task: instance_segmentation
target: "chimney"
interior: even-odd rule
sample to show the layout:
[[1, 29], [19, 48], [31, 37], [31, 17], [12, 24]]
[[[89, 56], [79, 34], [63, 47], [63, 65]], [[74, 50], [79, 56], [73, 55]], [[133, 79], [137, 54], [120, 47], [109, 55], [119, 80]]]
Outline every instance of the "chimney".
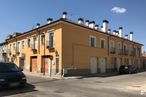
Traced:
[[95, 25], [95, 29], [98, 30], [98, 25]]
[[63, 19], [67, 19], [67, 12], [63, 12], [62, 17]]
[[101, 26], [101, 31], [103, 31], [103, 26]]
[[54, 20], [52, 18], [48, 18], [47, 21], [48, 24], [52, 22]]
[[116, 35], [116, 32], [118, 31], [114, 30], [113, 31], [113, 35]]
[[130, 40], [133, 41], [133, 32], [130, 32]]
[[40, 23], [35, 24], [37, 25], [36, 28], [39, 28], [40, 27]]
[[128, 35], [126, 33], [125, 38], [126, 39], [128, 39]]
[[122, 37], [122, 33], [123, 29], [122, 27], [119, 27], [119, 37]]
[[116, 36], [119, 36], [119, 31], [116, 31]]
[[79, 18], [78, 21], [79, 24], [84, 24], [84, 20], [81, 18]]
[[95, 26], [95, 21], [91, 21], [89, 24], [90, 29], [91, 28], [94, 28]]
[[108, 29], [108, 33], [111, 33], [111, 29]]
[[102, 28], [103, 32], [108, 32], [108, 23], [110, 23], [106, 20], [103, 20], [103, 30]]
[[89, 20], [86, 20], [85, 25], [88, 26], [89, 26]]

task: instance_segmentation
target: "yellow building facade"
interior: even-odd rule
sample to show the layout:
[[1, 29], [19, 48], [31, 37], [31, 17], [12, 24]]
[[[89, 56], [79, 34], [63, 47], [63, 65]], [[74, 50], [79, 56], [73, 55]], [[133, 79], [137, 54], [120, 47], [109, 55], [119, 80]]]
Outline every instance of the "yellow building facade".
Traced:
[[[103, 30], [105, 27], [105, 31], [95, 27], [92, 23], [88, 25], [84, 24], [82, 19], [79, 19], [78, 23], [68, 20], [65, 15], [62, 18], [56, 21], [50, 20], [47, 25], [40, 26], [38, 23], [37, 28], [23, 33], [14, 33], [14, 35], [10, 35], [6, 40], [7, 49], [1, 53], [6, 53], [5, 56], [10, 61], [16, 63], [20, 67], [27, 71], [34, 73], [42, 73], [51, 77], [61, 77], [65, 75], [85, 75], [90, 74], [105, 73], [118, 71], [120, 65], [134, 65], [141, 69], [144, 67], [141, 63], [141, 52], [142, 44], [133, 41], [126, 38], [120, 37], [119, 34], [113, 34], [106, 29], [106, 25], [103, 24]], [[2, 50], [3, 44], [0, 45], [0, 46]], [[104, 22], [107, 23], [107, 21]]]

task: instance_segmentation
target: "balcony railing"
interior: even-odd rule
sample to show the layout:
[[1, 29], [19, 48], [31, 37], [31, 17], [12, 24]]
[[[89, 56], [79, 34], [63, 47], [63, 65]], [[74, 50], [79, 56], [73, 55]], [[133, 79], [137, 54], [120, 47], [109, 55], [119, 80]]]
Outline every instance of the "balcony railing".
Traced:
[[116, 50], [113, 46], [111, 49], [110, 47], [110, 52], [111, 54], [115, 54], [116, 52]]

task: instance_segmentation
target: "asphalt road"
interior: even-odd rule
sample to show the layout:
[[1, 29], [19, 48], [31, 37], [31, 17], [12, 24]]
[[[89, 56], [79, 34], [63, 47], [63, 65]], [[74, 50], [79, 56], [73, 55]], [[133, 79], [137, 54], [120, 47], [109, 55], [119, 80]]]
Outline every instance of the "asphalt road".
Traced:
[[108, 77], [86, 77], [68, 78], [60, 80], [56, 79], [43, 78], [31, 76], [27, 76], [28, 82], [28, 86], [27, 84], [26, 88], [15, 88], [3, 90], [0, 91], [0, 97], [146, 97], [146, 72], [141, 73], [127, 75], [124, 75]]

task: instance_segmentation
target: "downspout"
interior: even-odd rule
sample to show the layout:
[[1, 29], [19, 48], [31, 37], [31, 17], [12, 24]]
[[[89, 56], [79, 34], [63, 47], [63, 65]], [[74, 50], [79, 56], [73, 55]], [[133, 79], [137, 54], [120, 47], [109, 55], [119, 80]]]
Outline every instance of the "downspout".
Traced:
[[108, 56], [110, 56], [109, 45], [109, 37], [111, 36], [108, 36]]
[[44, 64], [43, 62], [44, 67], [43, 65], [44, 69], [43, 67], [44, 71], [44, 76], [45, 74], [45, 58], [44, 60], [45, 56], [45, 50], [46, 44], [45, 39], [46, 41], [45, 32], [44, 35], [44, 41], [43, 39], [44, 43], [44, 56], [43, 60]]

